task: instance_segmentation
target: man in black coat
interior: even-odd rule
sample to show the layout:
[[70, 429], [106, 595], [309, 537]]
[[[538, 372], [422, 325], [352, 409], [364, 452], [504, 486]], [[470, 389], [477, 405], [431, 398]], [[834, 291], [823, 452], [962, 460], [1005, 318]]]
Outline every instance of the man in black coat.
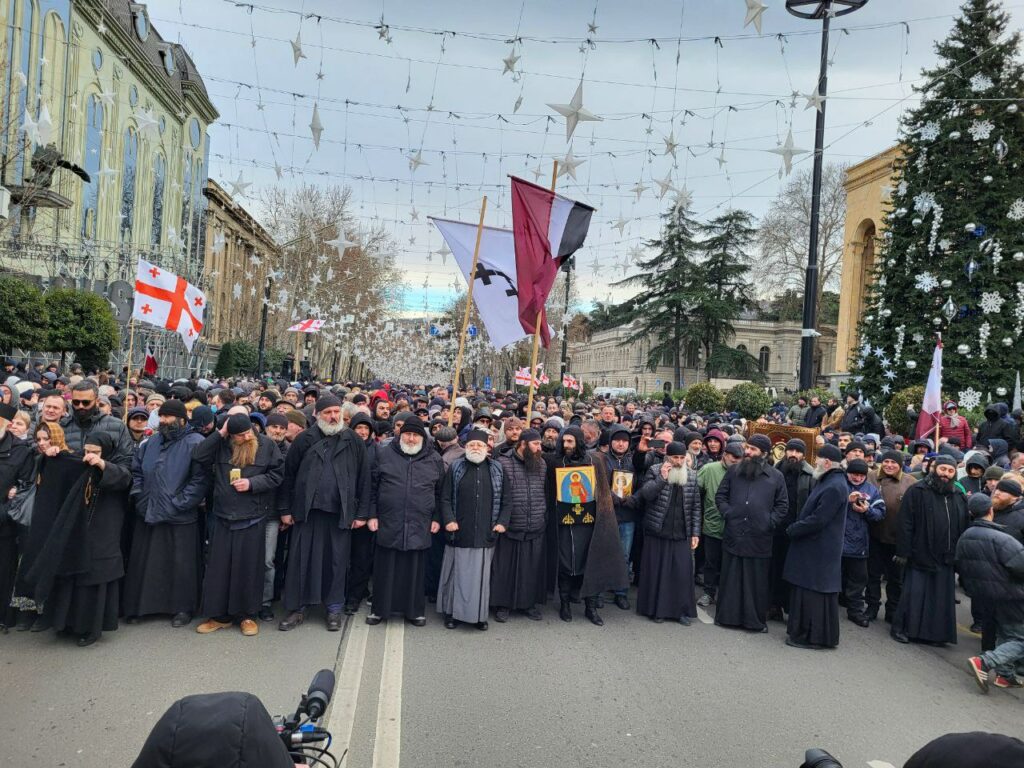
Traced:
[[989, 403], [984, 410], [985, 420], [979, 424], [977, 431], [976, 444], [989, 445], [989, 440], [994, 438], [1004, 440], [1011, 446], [1015, 444], [1019, 437], [1015, 428], [1005, 417], [1007, 406], [1003, 403]]
[[955, 644], [957, 640], [955, 605], [955, 575], [953, 566], [957, 541], [968, 525], [967, 496], [954, 486], [956, 463], [952, 457], [941, 454], [934, 459], [930, 473], [908, 489], [902, 501], [896, 561], [905, 566], [903, 589], [900, 602], [893, 620], [891, 633], [896, 642], [907, 643], [910, 639], [933, 644]]
[[773, 446], [767, 436], [759, 434], [751, 437], [745, 448], [745, 459], [728, 470], [715, 495], [715, 502], [725, 522], [722, 565], [715, 620], [716, 625], [765, 632], [771, 593], [770, 569], [773, 531], [788, 513], [788, 497], [784, 476], [766, 461]]
[[258, 625], [255, 620], [261, 606], [264, 582], [265, 520], [275, 512], [275, 496], [283, 478], [283, 460], [275, 442], [252, 431], [252, 423], [245, 414], [237, 413], [228, 417], [224, 424], [195, 448], [193, 460], [205, 469], [212, 485], [212, 519], [209, 523], [210, 541], [207, 566], [203, 581], [200, 614], [210, 617], [196, 628], [198, 633], [207, 634], [229, 626], [238, 618], [243, 636], [258, 635]]
[[841, 586], [841, 569], [848, 490], [845, 473], [841, 465], [842, 455], [837, 447], [827, 444], [818, 451], [815, 472], [816, 484], [799, 513], [798, 519], [785, 529], [790, 541], [783, 576], [791, 586], [786, 644], [792, 647], [808, 649], [837, 647], [839, 639], [839, 613], [838, 596]]
[[502, 623], [508, 620], [510, 610], [520, 610], [531, 620], [538, 621], [542, 618], [540, 608], [546, 601], [545, 564], [545, 536], [546, 522], [545, 477], [546, 467], [543, 457], [540, 433], [532, 428], [523, 431], [513, 449], [498, 459], [504, 473], [502, 503], [507, 509], [508, 526], [506, 533], [498, 538], [492, 563], [490, 600], [495, 610], [495, 620]]
[[[0, 630], [12, 623], [8, 615], [11, 596], [13, 592], [19, 559], [19, 541], [23, 550], [28, 536], [28, 528], [23, 529], [7, 518], [6, 510], [17, 491], [28, 487], [33, 479], [34, 459], [31, 441], [16, 440], [9, 430], [10, 422], [18, 411], [13, 406], [0, 403]], [[26, 611], [32, 621], [39, 621], [37, 611]]]
[[376, 549], [374, 555], [372, 613], [366, 617], [366, 624], [375, 625], [392, 616], [401, 616], [415, 626], [425, 626], [425, 592], [424, 585], [427, 557], [432, 543], [431, 536], [440, 530], [439, 504], [441, 484], [444, 474], [444, 461], [431, 443], [420, 420], [414, 416], [404, 422], [398, 439], [377, 448], [371, 487], [368, 528], [376, 534]]
[[316, 422], [294, 440], [285, 459], [284, 478], [277, 498], [283, 527], [295, 526], [291, 536], [283, 596], [284, 609], [289, 613], [278, 625], [280, 631], [289, 631], [304, 622], [306, 607], [324, 604], [328, 631], [340, 631], [346, 594], [346, 574], [349, 563], [352, 529], [364, 526], [369, 517], [370, 489], [371, 480], [365, 445], [343, 422], [341, 400], [334, 395], [326, 394], [317, 399], [315, 406]]
[[994, 649], [968, 659], [969, 666], [983, 692], [987, 692], [990, 682], [1001, 688], [1024, 687], [1024, 683], [1015, 675], [1015, 666], [1024, 660], [1024, 544], [1008, 534], [1005, 528], [994, 522], [994, 511], [991, 501], [983, 494], [975, 494], [967, 501], [973, 522], [956, 543], [956, 564], [965, 590], [973, 600], [984, 604], [995, 619], [997, 643]]
[[776, 529], [773, 536], [771, 575], [772, 581], [772, 591], [771, 606], [768, 616], [769, 620], [784, 621], [784, 612], [789, 610], [789, 587], [783, 575], [789, 543], [789, 538], [785, 530], [797, 520], [810, 494], [814, 481], [814, 468], [805, 460], [806, 444], [801, 438], [792, 438], [787, 442], [784, 458], [774, 466], [783, 474], [786, 483], [788, 502], [787, 514]]
[[871, 432], [878, 433], [882, 431], [882, 422], [873, 408], [860, 400], [859, 393], [849, 392], [846, 398], [846, 404], [840, 427], [842, 431], [854, 434]]

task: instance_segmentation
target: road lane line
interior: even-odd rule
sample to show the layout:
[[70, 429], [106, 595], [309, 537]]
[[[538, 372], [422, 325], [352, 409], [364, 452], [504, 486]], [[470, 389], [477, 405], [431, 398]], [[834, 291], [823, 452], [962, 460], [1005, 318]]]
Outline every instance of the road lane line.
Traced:
[[351, 741], [365, 659], [369, 628], [359, 616], [349, 618], [348, 636], [344, 653], [339, 659], [335, 672], [337, 683], [332, 699], [332, 710], [327, 729], [332, 733], [332, 752], [340, 757], [351, 750]]
[[397, 619], [388, 622], [386, 633], [378, 703], [378, 709], [372, 766], [376, 768], [400, 768], [402, 690], [404, 654], [404, 621]]
[[697, 606], [697, 616], [700, 622], [707, 624], [714, 624], [713, 620], [707, 612], [701, 606]]

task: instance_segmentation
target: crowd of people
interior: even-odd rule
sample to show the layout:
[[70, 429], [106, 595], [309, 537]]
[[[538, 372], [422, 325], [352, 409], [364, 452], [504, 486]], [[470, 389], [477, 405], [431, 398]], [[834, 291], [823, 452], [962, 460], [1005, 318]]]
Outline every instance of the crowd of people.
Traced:
[[702, 607], [723, 627], [760, 634], [774, 621], [785, 622], [788, 646], [826, 650], [839, 644], [841, 612], [858, 628], [882, 618], [898, 643], [956, 644], [957, 577], [967, 595], [983, 651], [968, 662], [980, 686], [1021, 687], [1018, 669], [1024, 662], [1024, 454], [1019, 421], [996, 404], [975, 431], [950, 401], [932, 441], [887, 434], [879, 416], [853, 392], [843, 405], [811, 398], [756, 419], [815, 427], [813, 447], [797, 436], [778, 443], [734, 413], [702, 413], [670, 402], [539, 396], [530, 412], [523, 394], [375, 382], [336, 383], [205, 379], [168, 381], [39, 366], [28, 370], [9, 359], [0, 395], [0, 591], [3, 626], [31, 632], [56, 631], [87, 647], [124, 622], [160, 615], [205, 635], [237, 624], [244, 636], [257, 635], [262, 621], [292, 632], [319, 607], [331, 632], [367, 603], [367, 624], [401, 620], [423, 627], [430, 602], [449, 630], [465, 625], [484, 631], [491, 621], [540, 620], [549, 601], [567, 623], [582, 604], [585, 618], [600, 627], [606, 601], [627, 612], [635, 584], [635, 612], [655, 622], [688, 625]]

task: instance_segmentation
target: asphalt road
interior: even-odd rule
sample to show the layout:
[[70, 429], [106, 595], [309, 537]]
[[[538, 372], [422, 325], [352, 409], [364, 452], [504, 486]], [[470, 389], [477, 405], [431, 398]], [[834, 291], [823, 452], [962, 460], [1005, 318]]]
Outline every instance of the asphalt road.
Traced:
[[85, 650], [54, 637], [14, 633], [0, 638], [0, 750], [4, 765], [103, 768], [130, 765], [153, 723], [173, 700], [190, 693], [243, 689], [258, 694], [273, 714], [291, 709], [317, 668], [337, 665], [338, 686], [328, 718], [335, 740], [332, 751], [353, 768], [389, 768], [395, 766], [734, 766], [799, 766], [805, 747], [828, 747], [848, 768], [879, 760], [899, 766], [923, 743], [950, 730], [985, 730], [1020, 735], [1024, 693], [995, 690], [982, 696], [966, 670], [963, 659], [977, 649], [979, 639], [962, 631], [960, 646], [943, 649], [893, 643], [883, 623], [864, 630], [844, 621], [840, 649], [828, 652], [797, 651], [784, 646], [783, 624], [773, 624], [768, 635], [751, 635], [696, 622], [690, 627], [653, 623], [609, 605], [604, 610], [605, 628], [592, 627], [579, 612], [572, 624], [563, 624], [550, 608], [541, 624], [518, 617], [483, 634], [470, 626], [448, 631], [433, 613], [422, 630], [398, 623], [367, 628], [360, 615], [339, 634], [328, 634], [315, 618], [288, 635], [265, 624], [259, 638], [244, 638], [234, 629], [203, 637], [189, 630], [172, 630], [160, 619], [122, 629]]

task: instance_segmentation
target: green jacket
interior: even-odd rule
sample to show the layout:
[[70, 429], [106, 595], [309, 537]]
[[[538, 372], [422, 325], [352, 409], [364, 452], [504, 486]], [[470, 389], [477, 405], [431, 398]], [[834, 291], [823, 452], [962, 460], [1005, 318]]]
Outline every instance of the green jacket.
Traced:
[[715, 503], [715, 496], [719, 486], [727, 470], [722, 461], [714, 461], [702, 467], [697, 474], [697, 483], [701, 496], [703, 508], [703, 535], [718, 539], [723, 538], [725, 525], [722, 517]]

